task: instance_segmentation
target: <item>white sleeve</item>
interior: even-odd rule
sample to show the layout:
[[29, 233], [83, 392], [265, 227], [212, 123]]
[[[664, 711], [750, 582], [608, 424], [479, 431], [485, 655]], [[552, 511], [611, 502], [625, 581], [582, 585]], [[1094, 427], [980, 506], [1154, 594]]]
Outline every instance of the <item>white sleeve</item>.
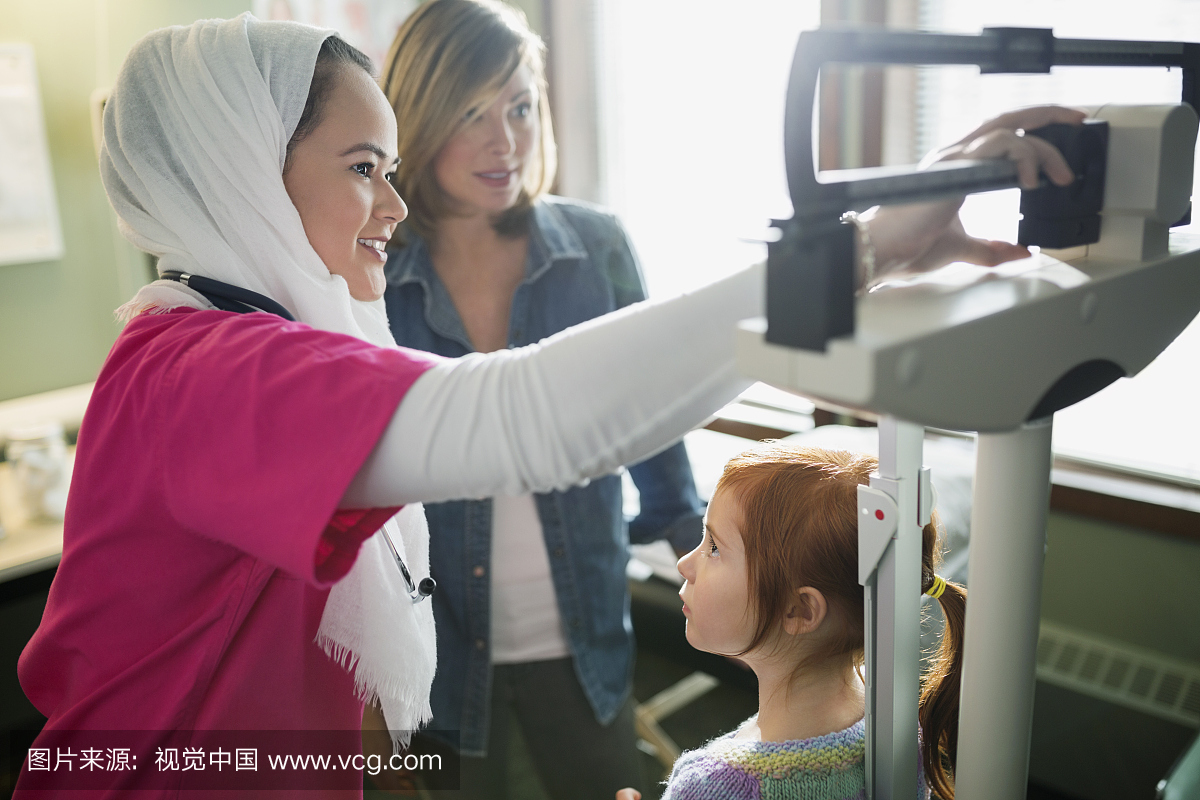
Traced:
[[471, 355], [434, 366], [415, 382], [342, 500], [345, 507], [373, 507], [563, 489], [645, 458], [672, 444], [750, 385], [735, 367], [734, 332], [737, 321], [763, 314], [764, 272], [761, 264], [690, 293], [664, 301], [639, 303], [571, 328], [526, 348]]

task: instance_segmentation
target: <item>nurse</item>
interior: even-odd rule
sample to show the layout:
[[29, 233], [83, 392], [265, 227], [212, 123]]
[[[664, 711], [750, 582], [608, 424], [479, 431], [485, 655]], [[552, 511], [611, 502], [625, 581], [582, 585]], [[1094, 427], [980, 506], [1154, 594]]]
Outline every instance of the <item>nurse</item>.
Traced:
[[[394, 183], [410, 210], [389, 246], [385, 303], [396, 343], [450, 357], [522, 346], [646, 298], [641, 269], [625, 231], [615, 216], [588, 204], [546, 194], [555, 177], [555, 146], [544, 76], [544, 47], [514, 8], [485, 0], [429, 0], [401, 26], [382, 70], [382, 85], [398, 120], [401, 160]], [[518, 724], [542, 783], [552, 797], [609, 799], [621, 786], [642, 786], [631, 689], [634, 652], [625, 569], [628, 543], [666, 539], [682, 555], [700, 542], [703, 513], [682, 441], [628, 470], [640, 494], [640, 514], [625, 526], [620, 476], [608, 475], [565, 491], [428, 505], [431, 569], [440, 587], [432, 599], [440, 659], [431, 694], [432, 731], [453, 730], [461, 758], [464, 798], [504, 797], [511, 725]]]
[[[221, 731], [342, 732], [357, 738], [364, 700], [378, 703], [399, 740], [430, 717], [428, 695], [435, 664], [432, 614], [417, 585], [429, 574], [422, 502], [563, 489], [660, 451], [748, 385], [734, 369], [733, 322], [762, 312], [761, 270], [750, 270], [666, 303], [635, 305], [524, 348], [448, 359], [392, 346], [383, 307], [385, 244], [407, 212], [389, 179], [396, 166], [396, 119], [361, 55], [326, 30], [241, 16], [152, 32], [130, 51], [105, 111], [101, 175], [125, 236], [157, 257], [161, 276], [121, 310], [129, 320], [102, 369], [81, 428], [64, 532], [64, 552], [41, 625], [18, 663], [22, 687], [48, 721], [39, 744], [77, 746], [92, 731], [128, 732], [124, 745], [138, 754], [194, 746]], [[952, 205], [932, 207], [874, 243], [884, 262], [946, 242], [955, 213]], [[986, 133], [978, 155], [1009, 154], [1035, 174], [1039, 166], [1060, 183], [1071, 178], [1060, 156], [1021, 144], [1011, 130]], [[149, 754], [138, 769], [108, 772], [107, 795], [142, 785], [170, 795], [196, 776], [150, 768]], [[75, 788], [80, 773], [30, 770], [28, 761], [17, 788]], [[222, 310], [231, 294], [279, 314]]]

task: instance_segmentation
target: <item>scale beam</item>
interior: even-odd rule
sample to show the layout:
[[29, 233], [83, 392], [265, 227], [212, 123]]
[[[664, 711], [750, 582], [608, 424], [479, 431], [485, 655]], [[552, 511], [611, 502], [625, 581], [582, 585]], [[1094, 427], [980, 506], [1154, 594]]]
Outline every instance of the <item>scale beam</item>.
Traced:
[[[853, 232], [838, 223], [843, 212], [883, 204], [920, 202], [1018, 186], [1015, 168], [1008, 162], [952, 162], [927, 171], [915, 167], [817, 172], [814, 160], [813, 111], [820, 70], [830, 64], [975, 65], [987, 73], [1048, 73], [1053, 66], [1179, 67], [1183, 74], [1182, 102], [1200, 109], [1200, 46], [1191, 43], [1082, 40], [1058, 39], [1049, 29], [989, 28], [979, 36], [850, 29], [802, 32], [791, 67], [784, 119], [785, 166], [793, 210], [793, 219], [773, 223], [782, 230], [779, 240], [768, 245], [767, 338], [773, 343], [822, 352], [831, 340], [855, 331]], [[1024, 244], [1063, 247], [1062, 243], [1035, 231]], [[1167, 223], [1190, 221], [1186, 211]]]

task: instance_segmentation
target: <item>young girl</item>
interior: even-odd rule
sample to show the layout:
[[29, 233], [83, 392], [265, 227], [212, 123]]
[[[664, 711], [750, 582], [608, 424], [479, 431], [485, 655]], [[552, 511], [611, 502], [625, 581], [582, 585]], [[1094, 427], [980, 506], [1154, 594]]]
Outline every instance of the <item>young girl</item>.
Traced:
[[[865, 786], [864, 688], [861, 677], [864, 647], [863, 592], [857, 578], [857, 485], [866, 483], [878, 460], [867, 455], [775, 444], [753, 448], [727, 463], [707, 513], [702, 545], [679, 561], [688, 642], [699, 649], [743, 659], [759, 680], [759, 713], [732, 732], [680, 757], [669, 779], [663, 800], [692, 800], [696, 798], [862, 798]], [[919, 714], [923, 754], [915, 795], [927, 799], [930, 787], [942, 798], [953, 798], [952, 766], [956, 752], [958, 697], [966, 590], [935, 575], [939, 554], [937, 517], [923, 530], [922, 589], [940, 601], [947, 625], [941, 647], [923, 681]], [[617, 800], [638, 800], [639, 794], [626, 788]]]

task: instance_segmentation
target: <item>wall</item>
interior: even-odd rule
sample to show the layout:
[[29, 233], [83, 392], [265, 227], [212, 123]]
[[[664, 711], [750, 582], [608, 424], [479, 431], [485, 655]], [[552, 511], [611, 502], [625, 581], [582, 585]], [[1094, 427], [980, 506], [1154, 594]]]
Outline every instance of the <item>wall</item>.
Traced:
[[[1062, 513], [1050, 513], [1042, 596], [1043, 619], [1193, 663], [1200, 663], [1200, 553], [1200, 546], [1192, 541]], [[1030, 777], [1040, 784], [1083, 800], [1152, 800], [1158, 780], [1164, 777], [1177, 757], [1196, 737], [1195, 729], [1041, 682], [1037, 684], [1031, 746]]]
[[28, 42], [34, 45], [66, 255], [58, 261], [0, 266], [0, 400], [93, 380], [119, 329], [111, 313], [150, 276], [147, 260], [120, 237], [100, 183], [91, 130], [88, 99], [95, 88], [109, 85], [129, 47], [147, 31], [167, 25], [187, 23], [199, 18], [233, 16], [249, 8], [249, 0], [5, 0], [0, 18], [0, 42]]
[[1123, 525], [1109, 524], [1068, 514], [1052, 513], [1048, 521], [1048, 540], [1042, 598], [1042, 615], [1045, 619], [1152, 650], [1177, 659], [1200, 664], [1200, 544]]
[[[109, 86], [130, 46], [148, 30], [208, 17], [231, 17], [250, 9], [251, 0], [5, 0], [0, 18], [0, 42], [30, 42], [35, 50], [66, 255], [58, 261], [0, 266], [0, 401], [93, 380], [119, 330], [111, 312], [152, 276], [149, 261], [120, 237], [100, 183], [89, 114], [89, 97], [95, 88]], [[513, 0], [537, 30], [543, 21], [541, 0]]]
[[512, 5], [522, 10], [531, 29], [545, 37], [544, 25], [546, 0], [506, 0]]

